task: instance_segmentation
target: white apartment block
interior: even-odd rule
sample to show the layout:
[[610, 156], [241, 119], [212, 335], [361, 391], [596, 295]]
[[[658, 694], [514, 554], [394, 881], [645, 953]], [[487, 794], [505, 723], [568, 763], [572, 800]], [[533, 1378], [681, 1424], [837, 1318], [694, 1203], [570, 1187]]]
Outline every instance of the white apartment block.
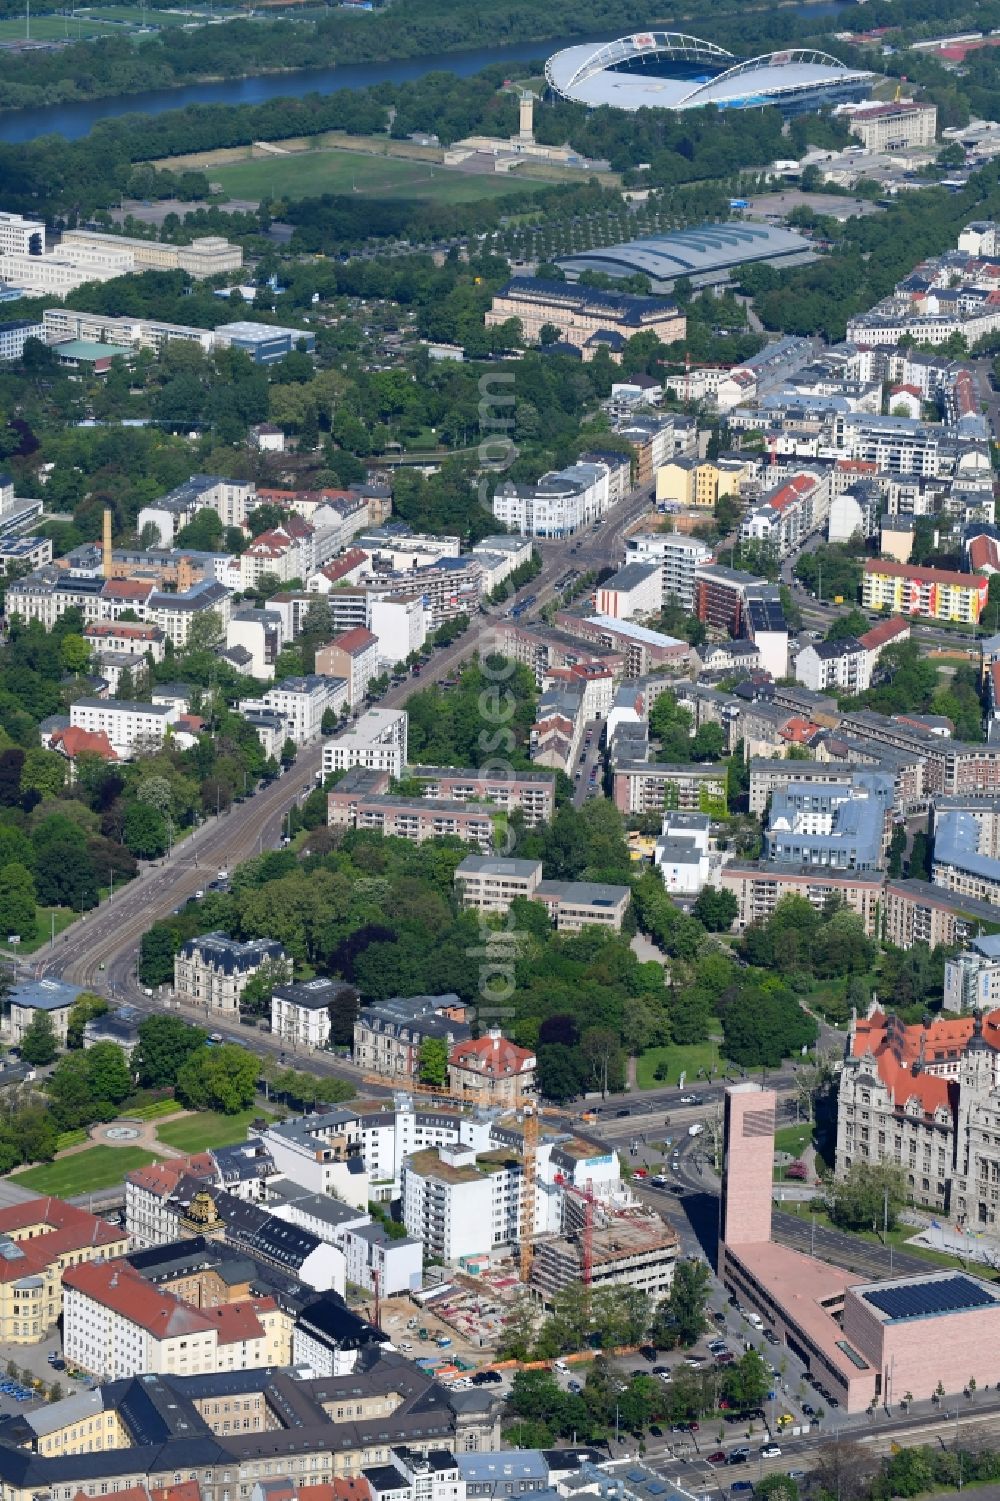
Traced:
[[707, 563], [712, 558], [712, 550], [700, 539], [673, 532], [638, 533], [626, 540], [626, 563], [657, 564], [661, 567], [661, 604], [666, 605], [673, 599], [688, 612], [694, 609], [695, 583], [695, 570], [699, 564]]
[[542, 876], [542, 861], [512, 858], [499, 854], [494, 856], [467, 856], [455, 870], [453, 879], [463, 907], [474, 908], [483, 912], [505, 914], [515, 899], [532, 899]]
[[338, 716], [347, 702], [347, 685], [343, 679], [310, 675], [304, 677], [288, 678], [268, 689], [261, 699], [241, 700], [239, 704], [240, 712], [267, 710], [280, 714], [284, 721], [287, 735], [299, 748], [320, 735], [323, 714], [329, 708]]
[[248, 515], [257, 502], [254, 484], [234, 481], [218, 476], [197, 474], [168, 494], [140, 510], [135, 527], [139, 535], [148, 524], [156, 527], [162, 547], [171, 548], [176, 533], [189, 523], [201, 509], [210, 508], [215, 511], [224, 527], [233, 526], [245, 528]]
[[423, 1276], [423, 1246], [419, 1240], [412, 1238], [390, 1240], [383, 1226], [374, 1224], [346, 1230], [343, 1239], [347, 1280], [369, 1292], [377, 1291], [383, 1297], [420, 1290]]
[[161, 705], [111, 699], [83, 698], [70, 705], [70, 724], [95, 734], [104, 733], [120, 759], [130, 759], [136, 754], [155, 751], [162, 745], [171, 724], [180, 716], [177, 705]]
[[428, 631], [426, 612], [420, 595], [416, 594], [411, 597], [381, 598], [370, 596], [370, 609], [369, 628], [378, 640], [378, 659], [380, 664], [390, 667], [406, 662], [411, 653], [419, 652], [426, 640]]
[[595, 458], [545, 474], [535, 486], [516, 485], [508, 481], [497, 488], [493, 500], [493, 513], [497, 520], [524, 536], [565, 536], [602, 518], [612, 502], [613, 481], [617, 476], [610, 463]]
[[390, 772], [393, 777], [399, 778], [407, 761], [407, 740], [408, 718], [405, 710], [370, 709], [358, 719], [353, 728], [327, 741], [323, 748], [323, 775], [357, 766]]
[[275, 987], [271, 1000], [271, 1032], [292, 1046], [316, 1049], [327, 1047], [331, 1031], [330, 1005], [343, 987], [338, 983], [322, 977], [303, 982]]
[[40, 256], [44, 253], [46, 231], [44, 221], [25, 218], [19, 214], [2, 212], [0, 216], [0, 256], [14, 254]]
[[20, 360], [23, 355], [25, 342], [32, 338], [41, 341], [43, 337], [43, 328], [41, 324], [31, 319], [22, 319], [0, 323], [0, 362], [10, 362]]
[[85, 339], [119, 346], [147, 349], [158, 353], [169, 343], [177, 341], [198, 344], [207, 354], [215, 347], [215, 336], [212, 330], [193, 326], [175, 325], [161, 320], [86, 313], [64, 307], [45, 309], [43, 313], [44, 340], [50, 346], [71, 339]]

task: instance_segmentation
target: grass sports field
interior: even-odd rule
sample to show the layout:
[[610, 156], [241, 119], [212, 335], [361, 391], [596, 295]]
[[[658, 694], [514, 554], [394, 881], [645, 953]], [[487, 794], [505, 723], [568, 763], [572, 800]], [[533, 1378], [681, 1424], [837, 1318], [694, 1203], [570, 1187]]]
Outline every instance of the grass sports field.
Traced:
[[95, 1145], [85, 1151], [68, 1156], [58, 1161], [39, 1165], [15, 1176], [11, 1181], [40, 1193], [63, 1197], [95, 1191], [121, 1183], [126, 1173], [157, 1160], [152, 1154], [140, 1148]]
[[537, 181], [521, 181], [515, 176], [463, 173], [427, 162], [329, 149], [242, 161], [208, 168], [212, 181], [218, 181], [232, 197], [251, 199], [274, 197], [292, 198], [356, 192], [360, 195], [382, 198], [426, 198], [444, 202], [464, 202], [501, 196], [529, 189], [541, 190], [548, 185]]

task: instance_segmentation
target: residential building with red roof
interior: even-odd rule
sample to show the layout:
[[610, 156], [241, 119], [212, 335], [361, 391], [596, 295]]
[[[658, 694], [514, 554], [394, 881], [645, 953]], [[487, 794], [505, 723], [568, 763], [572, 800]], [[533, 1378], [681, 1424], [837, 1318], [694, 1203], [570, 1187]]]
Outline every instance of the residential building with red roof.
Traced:
[[365, 698], [370, 682], [378, 675], [379, 637], [365, 627], [359, 626], [347, 630], [316, 651], [315, 672], [320, 675], [344, 679], [348, 685], [348, 702], [353, 708]]
[[0, 1339], [10, 1344], [31, 1344], [43, 1339], [60, 1317], [63, 1310], [62, 1275], [68, 1268], [123, 1254], [127, 1247], [126, 1233], [82, 1209], [56, 1198], [41, 1197], [0, 1210]]
[[78, 726], [70, 725], [65, 728], [53, 730], [49, 737], [49, 748], [58, 751], [73, 763], [80, 754], [94, 755], [105, 761], [117, 760], [118, 756], [105, 731], [90, 731]]
[[966, 545], [966, 554], [970, 570], [974, 573], [990, 575], [1000, 572], [1000, 541], [994, 536], [984, 532], [973, 537]]
[[163, 1244], [177, 1237], [177, 1211], [171, 1204], [171, 1198], [183, 1177], [199, 1179], [211, 1184], [217, 1181], [216, 1165], [207, 1151], [184, 1158], [177, 1158], [132, 1170], [125, 1175], [125, 1222], [129, 1229], [131, 1247], [140, 1249]]
[[883, 559], [867, 559], [863, 565], [862, 588], [862, 605], [868, 609], [887, 610], [896, 615], [923, 616], [935, 619], [977, 624], [988, 599], [988, 580], [982, 576], [894, 562]]
[[67, 1363], [105, 1379], [116, 1380], [144, 1374], [196, 1375], [284, 1364], [291, 1358], [291, 1323], [272, 1297], [249, 1297], [242, 1301], [197, 1308], [176, 1294], [147, 1281], [126, 1259], [73, 1266], [64, 1273], [64, 1349]]
[[491, 1029], [484, 1037], [460, 1041], [453, 1046], [448, 1057], [448, 1088], [453, 1094], [468, 1095], [481, 1103], [515, 1106], [534, 1096], [536, 1057], [532, 1051], [513, 1044], [496, 1029]]
[[829, 474], [805, 470], [794, 475], [764, 496], [745, 516], [741, 524], [740, 535], [743, 541], [759, 541], [772, 545], [781, 557], [787, 556], [814, 530], [828, 519], [831, 502], [831, 482]]

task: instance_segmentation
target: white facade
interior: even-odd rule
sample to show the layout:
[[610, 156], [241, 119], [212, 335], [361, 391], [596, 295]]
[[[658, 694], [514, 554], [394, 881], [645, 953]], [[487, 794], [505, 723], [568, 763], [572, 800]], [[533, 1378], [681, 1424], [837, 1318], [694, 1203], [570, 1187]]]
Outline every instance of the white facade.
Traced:
[[282, 714], [288, 736], [299, 748], [320, 735], [323, 714], [329, 707], [338, 716], [347, 701], [347, 686], [343, 679], [313, 676], [286, 679], [270, 688], [260, 700], [241, 700], [239, 706], [240, 712], [268, 710]]
[[423, 1269], [423, 1249], [420, 1241], [410, 1238], [391, 1241], [380, 1226], [372, 1225], [361, 1229], [349, 1230], [344, 1235], [347, 1280], [371, 1292], [376, 1291], [376, 1278], [380, 1295], [387, 1296], [421, 1290]]
[[44, 252], [46, 232], [44, 221], [27, 218], [15, 213], [0, 212], [0, 255], [18, 254], [39, 256]]
[[657, 841], [654, 853], [654, 864], [659, 870], [667, 891], [674, 895], [697, 895], [708, 882], [710, 865], [709, 856], [710, 820], [707, 814], [671, 811], [664, 814], [661, 829], [661, 836]]
[[400, 777], [407, 760], [407, 739], [408, 717], [405, 710], [371, 709], [361, 716], [353, 728], [327, 741], [323, 748], [323, 777], [336, 770], [347, 770], [355, 766], [388, 771], [396, 778]]
[[655, 563], [660, 564], [662, 592], [661, 602], [664, 606], [673, 598], [686, 610], [693, 610], [695, 589], [695, 570], [698, 565], [710, 561], [713, 551], [700, 539], [673, 532], [639, 533], [628, 538], [626, 544], [626, 562]]
[[427, 638], [427, 617], [420, 597], [371, 599], [369, 628], [378, 638], [378, 663], [391, 667], [406, 661], [410, 654], [421, 650]]
[[597, 589], [596, 608], [599, 613], [617, 619], [645, 618], [659, 614], [663, 598], [662, 583], [662, 568], [655, 563], [629, 563]]
[[9, 362], [21, 359], [26, 341], [32, 338], [42, 341], [43, 337], [43, 325], [32, 320], [17, 320], [0, 324], [0, 362]]
[[110, 699], [96, 699], [84, 698], [70, 705], [70, 724], [93, 733], [105, 733], [119, 758], [128, 759], [138, 752], [160, 748], [166, 736], [170, 726], [179, 716], [177, 705], [159, 705]]
[[795, 661], [795, 676], [797, 681], [813, 691], [820, 692], [836, 689], [852, 694], [864, 692], [870, 685], [871, 656], [860, 643], [852, 639], [848, 641], [812, 643], [800, 651]]
[[329, 1040], [331, 1027], [327, 1004], [312, 1006], [282, 995], [277, 989], [271, 997], [271, 1032], [294, 1047], [325, 1048]]

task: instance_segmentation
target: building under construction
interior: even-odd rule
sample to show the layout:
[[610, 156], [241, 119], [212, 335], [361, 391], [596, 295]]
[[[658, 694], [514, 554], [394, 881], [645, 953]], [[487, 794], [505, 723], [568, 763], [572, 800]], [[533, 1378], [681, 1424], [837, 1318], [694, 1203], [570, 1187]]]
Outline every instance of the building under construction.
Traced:
[[672, 1228], [657, 1216], [640, 1211], [608, 1215], [601, 1204], [570, 1208], [571, 1200], [566, 1198], [567, 1230], [562, 1236], [536, 1239], [531, 1274], [531, 1287], [545, 1305], [551, 1304], [555, 1294], [567, 1285], [579, 1282], [595, 1287], [614, 1285], [634, 1287], [656, 1299], [669, 1293], [679, 1249], [678, 1237]]

